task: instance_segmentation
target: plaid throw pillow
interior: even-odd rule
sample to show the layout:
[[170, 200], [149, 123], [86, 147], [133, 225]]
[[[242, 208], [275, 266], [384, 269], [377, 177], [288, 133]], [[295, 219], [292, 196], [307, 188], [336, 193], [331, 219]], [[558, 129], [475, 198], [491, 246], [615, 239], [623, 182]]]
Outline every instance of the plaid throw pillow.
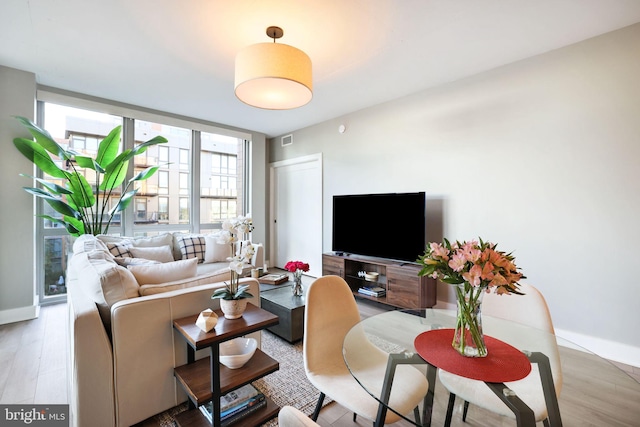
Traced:
[[107, 247], [110, 252], [114, 257], [118, 258], [133, 257], [129, 249], [129, 244], [113, 243], [107, 243]]
[[203, 236], [184, 236], [179, 238], [178, 242], [181, 254], [183, 259], [198, 258], [198, 263], [202, 263], [204, 260], [206, 245], [205, 240]]

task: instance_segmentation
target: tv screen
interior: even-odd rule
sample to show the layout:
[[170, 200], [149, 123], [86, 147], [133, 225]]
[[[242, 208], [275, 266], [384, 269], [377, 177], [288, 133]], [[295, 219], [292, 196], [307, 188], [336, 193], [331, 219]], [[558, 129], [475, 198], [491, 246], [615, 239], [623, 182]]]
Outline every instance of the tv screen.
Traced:
[[333, 206], [332, 251], [350, 254], [377, 257], [410, 262], [415, 262], [425, 249], [425, 231], [426, 227], [425, 196], [424, 192], [416, 193], [401, 193], [350, 195], [333, 195]]

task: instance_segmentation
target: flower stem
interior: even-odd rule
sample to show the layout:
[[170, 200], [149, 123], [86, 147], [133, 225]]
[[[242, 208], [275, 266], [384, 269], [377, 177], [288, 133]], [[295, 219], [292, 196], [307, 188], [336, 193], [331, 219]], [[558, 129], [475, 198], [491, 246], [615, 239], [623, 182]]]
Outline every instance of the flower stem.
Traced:
[[[471, 344], [477, 352], [477, 356], [482, 357], [486, 356], [487, 352], [484, 340], [480, 321], [482, 293], [485, 290], [481, 287], [473, 287], [467, 282], [457, 286], [456, 290], [458, 307], [456, 325], [456, 329], [452, 345], [455, 349], [463, 355], [473, 355], [474, 351], [466, 351]], [[467, 342], [467, 331], [471, 338], [472, 342]]]

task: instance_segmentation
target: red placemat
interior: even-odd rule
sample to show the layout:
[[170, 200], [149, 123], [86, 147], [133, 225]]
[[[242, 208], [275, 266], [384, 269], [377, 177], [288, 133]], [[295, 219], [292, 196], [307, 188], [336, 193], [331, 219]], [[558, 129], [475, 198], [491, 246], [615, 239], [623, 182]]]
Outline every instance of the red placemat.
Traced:
[[531, 364], [526, 355], [519, 350], [504, 342], [489, 336], [484, 337], [488, 352], [486, 357], [479, 358], [462, 356], [451, 346], [455, 329], [441, 329], [423, 332], [414, 339], [414, 345], [418, 353], [425, 361], [438, 368], [463, 377], [488, 382], [507, 382], [519, 380], [527, 376], [531, 370]]

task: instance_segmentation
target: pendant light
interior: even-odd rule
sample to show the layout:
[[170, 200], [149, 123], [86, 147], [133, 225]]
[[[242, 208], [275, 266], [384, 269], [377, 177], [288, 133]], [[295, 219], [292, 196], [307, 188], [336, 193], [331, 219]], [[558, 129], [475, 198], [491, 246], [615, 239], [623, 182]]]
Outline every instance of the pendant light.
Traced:
[[267, 36], [274, 39], [272, 43], [260, 43], [249, 46], [243, 49], [237, 54], [235, 64], [235, 94], [243, 102], [254, 107], [266, 109], [281, 110], [297, 108], [308, 103], [312, 97], [312, 70], [311, 61], [308, 55], [302, 51], [289, 45], [276, 43], [276, 39], [283, 37], [283, 29], [273, 26], [266, 29]]

